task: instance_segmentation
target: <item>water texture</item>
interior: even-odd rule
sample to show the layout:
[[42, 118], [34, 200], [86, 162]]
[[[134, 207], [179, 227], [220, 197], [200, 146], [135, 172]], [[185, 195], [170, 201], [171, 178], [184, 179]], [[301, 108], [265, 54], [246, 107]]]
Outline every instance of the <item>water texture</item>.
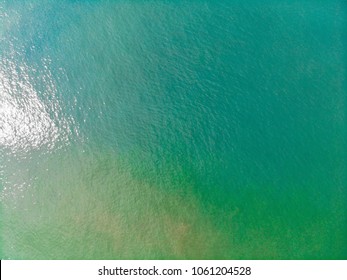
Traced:
[[0, 259], [347, 259], [346, 70], [347, 22], [347, 3], [341, 0], [251, 1], [106, 1], [0, 0]]

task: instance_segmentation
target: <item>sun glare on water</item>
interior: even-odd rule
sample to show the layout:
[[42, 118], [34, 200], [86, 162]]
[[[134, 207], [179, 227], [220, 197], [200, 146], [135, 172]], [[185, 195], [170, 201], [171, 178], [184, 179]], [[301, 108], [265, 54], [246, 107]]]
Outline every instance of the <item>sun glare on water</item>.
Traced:
[[59, 102], [55, 100], [56, 88], [46, 65], [45, 64], [46, 74], [38, 73], [40, 79], [44, 81], [44, 87], [38, 91], [33, 84], [35, 82], [28, 72], [37, 72], [25, 64], [19, 65], [12, 61], [4, 59], [0, 65], [0, 147], [9, 149], [13, 152], [26, 151], [39, 148], [43, 146], [51, 150], [59, 140], [66, 143], [68, 134], [68, 120], [59, 117]]

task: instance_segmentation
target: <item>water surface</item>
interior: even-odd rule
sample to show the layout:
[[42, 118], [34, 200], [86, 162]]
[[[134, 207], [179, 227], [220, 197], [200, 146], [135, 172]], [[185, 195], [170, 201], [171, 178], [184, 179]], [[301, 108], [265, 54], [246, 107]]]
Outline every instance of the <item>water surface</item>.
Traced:
[[5, 259], [347, 259], [346, 101], [346, 3], [342, 1], [205, 1], [33, 1], [8, 1], [0, 0], [0, 225], [1, 240], [0, 258]]

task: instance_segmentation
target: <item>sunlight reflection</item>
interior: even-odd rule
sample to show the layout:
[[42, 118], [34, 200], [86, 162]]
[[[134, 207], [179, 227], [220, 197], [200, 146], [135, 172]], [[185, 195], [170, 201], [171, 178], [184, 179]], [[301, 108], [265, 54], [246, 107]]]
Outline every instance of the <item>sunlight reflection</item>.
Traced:
[[23, 64], [19, 65], [12, 61], [7, 59], [2, 59], [0, 66], [0, 147], [5, 147], [15, 151], [26, 151], [44, 146], [50, 149], [53, 148], [58, 140], [67, 142], [68, 130], [68, 123], [66, 119], [62, 118], [58, 118], [59, 104], [55, 97], [56, 89], [49, 72], [45, 66], [46, 73], [41, 77], [34, 77], [34, 79], [38, 78], [43, 79], [44, 83], [43, 94], [50, 97], [46, 100], [42, 100], [32, 82], [29, 72], [36, 72], [27, 65]]

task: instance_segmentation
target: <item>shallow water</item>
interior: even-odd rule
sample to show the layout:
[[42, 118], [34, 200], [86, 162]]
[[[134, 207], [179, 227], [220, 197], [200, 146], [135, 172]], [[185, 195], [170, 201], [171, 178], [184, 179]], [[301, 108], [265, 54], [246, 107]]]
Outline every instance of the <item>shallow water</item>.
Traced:
[[0, 1], [0, 152], [1, 246], [0, 255], [2, 259], [346, 259], [347, 251], [346, 106], [346, 3], [341, 1], [233, 1], [85, 1]]

